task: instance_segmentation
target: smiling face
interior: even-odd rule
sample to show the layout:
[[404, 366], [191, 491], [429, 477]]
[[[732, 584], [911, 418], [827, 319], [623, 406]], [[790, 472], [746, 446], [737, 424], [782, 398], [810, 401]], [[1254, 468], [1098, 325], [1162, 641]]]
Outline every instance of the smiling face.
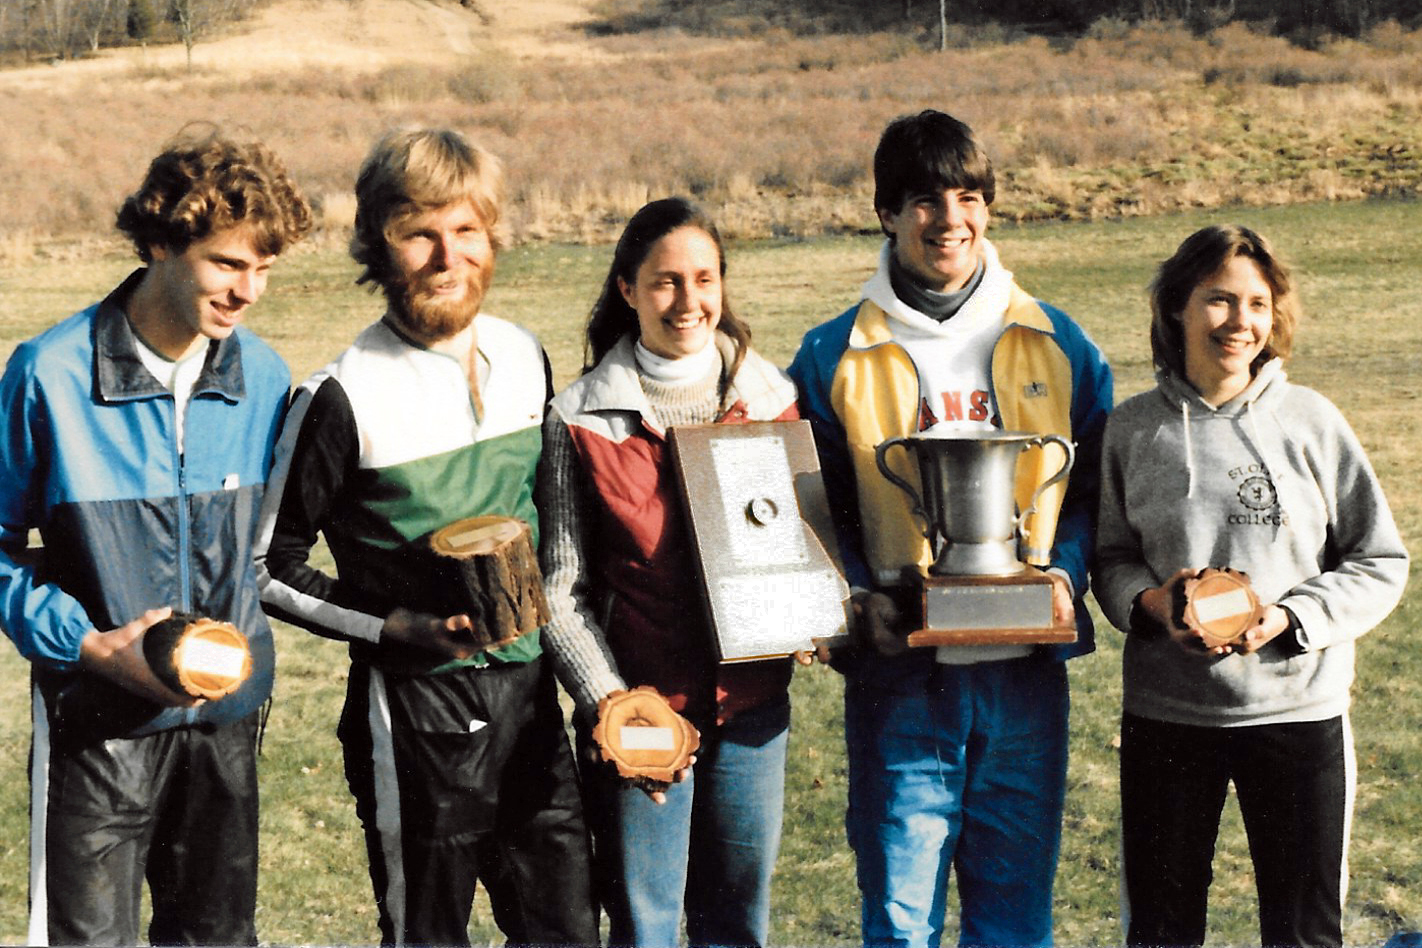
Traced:
[[229, 336], [264, 291], [275, 256], [260, 254], [250, 228], [239, 226], [214, 233], [192, 243], [180, 254], [161, 246], [150, 248], [151, 260], [140, 293], [143, 303], [129, 313], [136, 329], [149, 345], [167, 358], [181, 359], [208, 340], [220, 340]]
[[713, 238], [700, 228], [688, 226], [670, 231], [653, 244], [637, 270], [633, 284], [619, 278], [618, 286], [626, 303], [637, 313], [641, 342], [648, 350], [664, 358], [675, 359], [698, 353], [710, 342], [720, 321], [723, 297], [720, 253]]
[[893, 239], [893, 251], [899, 264], [926, 287], [939, 292], [951, 292], [962, 288], [973, 275], [982, 256], [983, 241], [989, 218], [988, 202], [981, 191], [958, 188], [944, 188], [935, 192], [909, 195], [897, 212], [881, 207], [878, 212], [884, 231]]
[[490, 233], [472, 203], [466, 202], [414, 213], [394, 220], [388, 227], [386, 235], [391, 261], [391, 274], [385, 288], [396, 318], [418, 340], [431, 343], [454, 335], [466, 327], [478, 313], [493, 275], [495, 256]]
[[1211, 405], [1221, 405], [1245, 389], [1252, 379], [1253, 363], [1268, 343], [1274, 322], [1274, 299], [1271, 287], [1257, 263], [1248, 257], [1236, 255], [1194, 287], [1180, 316], [1187, 379]]

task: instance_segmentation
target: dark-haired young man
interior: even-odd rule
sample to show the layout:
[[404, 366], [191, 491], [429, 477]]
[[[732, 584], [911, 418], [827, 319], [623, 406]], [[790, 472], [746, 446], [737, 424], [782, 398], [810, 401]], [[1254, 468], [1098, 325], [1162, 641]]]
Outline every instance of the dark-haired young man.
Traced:
[[[264, 290], [273, 260], [310, 229], [310, 210], [275, 156], [262, 145], [207, 133], [178, 138], [152, 162], [142, 186], [122, 205], [117, 222], [145, 264], [107, 297], [15, 349], [0, 382], [0, 622], [32, 667], [34, 740], [31, 762], [31, 944], [136, 944], [142, 881], [151, 885], [153, 943], [256, 944], [257, 796], [255, 753], [258, 711], [270, 694], [274, 670], [271, 633], [259, 604], [252, 555], [260, 499], [289, 386], [288, 370], [276, 354], [239, 323]], [[254, 662], [251, 677], [231, 695], [203, 704], [160, 683], [143, 656], [143, 633], [175, 609], [233, 623], [246, 635]], [[25, 553], [29, 530], [37, 529], [45, 546], [40, 556]]]
[[[484, 515], [516, 517], [539, 529], [532, 498], [551, 377], [542, 347], [529, 331], [480, 311], [496, 263], [503, 178], [498, 160], [451, 130], [394, 131], [377, 142], [359, 171], [352, 255], [385, 296], [386, 310], [336, 359], [297, 389], [293, 399], [263, 514], [262, 597], [267, 609], [321, 635], [350, 642], [351, 670], [339, 729], [348, 780], [363, 825], [383, 944], [465, 944], [476, 882], [484, 882], [497, 923], [512, 944], [594, 944], [598, 939], [586, 830], [556, 686], [537, 630], [498, 648], [476, 648], [469, 618], [433, 570], [428, 534], [462, 518]], [[338, 575], [329, 576], [307, 563], [318, 533], [325, 535]]]
[[[941, 112], [927, 111], [891, 122], [874, 155], [875, 207], [887, 240], [859, 304], [807, 334], [790, 370], [815, 433], [854, 601], [859, 647], [836, 663], [846, 674], [846, 725], [850, 770], [848, 835], [857, 858], [864, 942], [869, 945], [936, 945], [943, 930], [949, 868], [955, 871], [961, 904], [960, 945], [1047, 945], [1052, 941], [1051, 903], [1066, 777], [1068, 697], [1064, 659], [1093, 650], [1092, 627], [1082, 602], [1092, 541], [1099, 442], [1112, 398], [1112, 376], [1100, 351], [1066, 314], [1023, 293], [985, 235], [996, 187], [991, 163], [966, 125]], [[904, 495], [878, 472], [874, 449], [886, 439], [941, 426], [1060, 434], [1078, 443], [1077, 462], [1058, 512], [1028, 523], [1028, 559], [1053, 575], [1055, 622], [1077, 625], [1080, 640], [1072, 646], [964, 646], [911, 649], [906, 647], [904, 567], [929, 564], [929, 547]], [[1056, 532], [1038, 525], [1060, 513]]]

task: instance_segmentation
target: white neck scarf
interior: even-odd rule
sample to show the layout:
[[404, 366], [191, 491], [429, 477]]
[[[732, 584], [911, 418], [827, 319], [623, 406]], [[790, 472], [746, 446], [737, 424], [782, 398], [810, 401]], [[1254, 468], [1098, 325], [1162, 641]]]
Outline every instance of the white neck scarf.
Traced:
[[720, 354], [712, 338], [708, 338], [707, 343], [700, 352], [674, 359], [663, 357], [646, 348], [640, 340], [634, 346], [634, 356], [639, 372], [651, 380], [666, 385], [682, 385], [695, 383], [704, 379], [713, 371], [719, 370]]

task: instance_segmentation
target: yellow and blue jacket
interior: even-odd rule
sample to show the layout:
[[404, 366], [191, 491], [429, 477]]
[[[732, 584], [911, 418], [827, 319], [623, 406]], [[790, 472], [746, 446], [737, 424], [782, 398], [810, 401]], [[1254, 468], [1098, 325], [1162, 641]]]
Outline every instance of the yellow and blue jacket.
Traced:
[[[932, 560], [930, 548], [904, 494], [879, 473], [874, 451], [882, 441], [919, 431], [923, 399], [919, 373], [907, 350], [893, 339], [889, 316], [871, 300], [865, 300], [806, 334], [789, 372], [798, 389], [802, 416], [812, 421], [847, 578], [854, 587], [871, 588], [897, 584], [906, 565], [925, 569]], [[1046, 490], [1024, 526], [1024, 557], [1034, 565], [1058, 567], [1070, 575], [1078, 601], [1085, 594], [1094, 536], [1101, 438], [1113, 398], [1112, 374], [1100, 349], [1065, 312], [1034, 299], [1014, 285], [991, 360], [992, 397], [1003, 429], [1064, 436], [1076, 444], [1076, 461], [1067, 482]], [[1019, 509], [1025, 509], [1035, 488], [1060, 466], [1060, 448], [1026, 450], [1018, 462], [1016, 492]], [[1052, 649], [1064, 658], [1094, 650], [1094, 636], [1087, 610], [1077, 605], [1078, 642]], [[917, 486], [918, 474], [897, 454], [902, 477]]]

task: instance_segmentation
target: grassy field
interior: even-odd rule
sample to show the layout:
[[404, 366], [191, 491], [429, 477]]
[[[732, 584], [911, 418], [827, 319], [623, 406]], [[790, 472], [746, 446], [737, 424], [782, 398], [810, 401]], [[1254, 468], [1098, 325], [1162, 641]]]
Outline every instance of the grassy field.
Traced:
[[[1004, 260], [1029, 290], [1071, 312], [1104, 348], [1117, 372], [1119, 399], [1150, 385], [1144, 287], [1154, 266], [1189, 232], [1208, 221], [1237, 220], [1264, 231], [1297, 267], [1306, 311], [1291, 375], [1331, 397], [1353, 422], [1382, 477], [1413, 556], [1422, 553], [1422, 491], [1415, 473], [1422, 453], [1422, 381], [1414, 372], [1422, 334], [1422, 202], [1402, 201], [1299, 206], [1094, 223], [1002, 226], [993, 231]], [[276, 700], [264, 747], [259, 934], [269, 943], [354, 944], [377, 940], [363, 851], [333, 735], [347, 666], [343, 647], [287, 627], [277, 627], [280, 662]], [[1360, 768], [1346, 932], [1350, 944], [1378, 944], [1400, 927], [1422, 928], [1422, 788], [1414, 777], [1422, 752], [1422, 658], [1407, 637], [1422, 623], [1422, 596], [1413, 590], [1396, 613], [1361, 644], [1353, 717]], [[851, 944], [857, 935], [857, 898], [841, 825], [845, 790], [838, 678], [825, 668], [797, 672], [785, 840], [777, 877], [773, 937], [779, 944], [807, 946]], [[1072, 759], [1057, 903], [1057, 939], [1065, 946], [1119, 943], [1116, 754], [1119, 695], [1119, 636], [1102, 628], [1098, 653], [1073, 663]], [[872, 266], [878, 241], [861, 236], [733, 244], [728, 286], [766, 356], [786, 364], [804, 330], [849, 306]], [[282, 351], [299, 379], [339, 351], [380, 307], [353, 283], [354, 265], [333, 249], [308, 248], [281, 261], [250, 325]], [[514, 249], [502, 256], [488, 308], [536, 329], [551, 353], [560, 387], [574, 378], [580, 364], [582, 323], [610, 254], [608, 247], [547, 246]], [[126, 257], [74, 248], [63, 256], [0, 269], [0, 359], [17, 343], [107, 291], [132, 265]], [[24, 663], [6, 646], [0, 654], [0, 738], [0, 885], [0, 943], [24, 941], [27, 855], [24, 759], [28, 741]], [[1217, 856], [1209, 944], [1258, 944], [1249, 864], [1237, 811], [1230, 805]], [[500, 943], [485, 911], [470, 929], [476, 943]]]

